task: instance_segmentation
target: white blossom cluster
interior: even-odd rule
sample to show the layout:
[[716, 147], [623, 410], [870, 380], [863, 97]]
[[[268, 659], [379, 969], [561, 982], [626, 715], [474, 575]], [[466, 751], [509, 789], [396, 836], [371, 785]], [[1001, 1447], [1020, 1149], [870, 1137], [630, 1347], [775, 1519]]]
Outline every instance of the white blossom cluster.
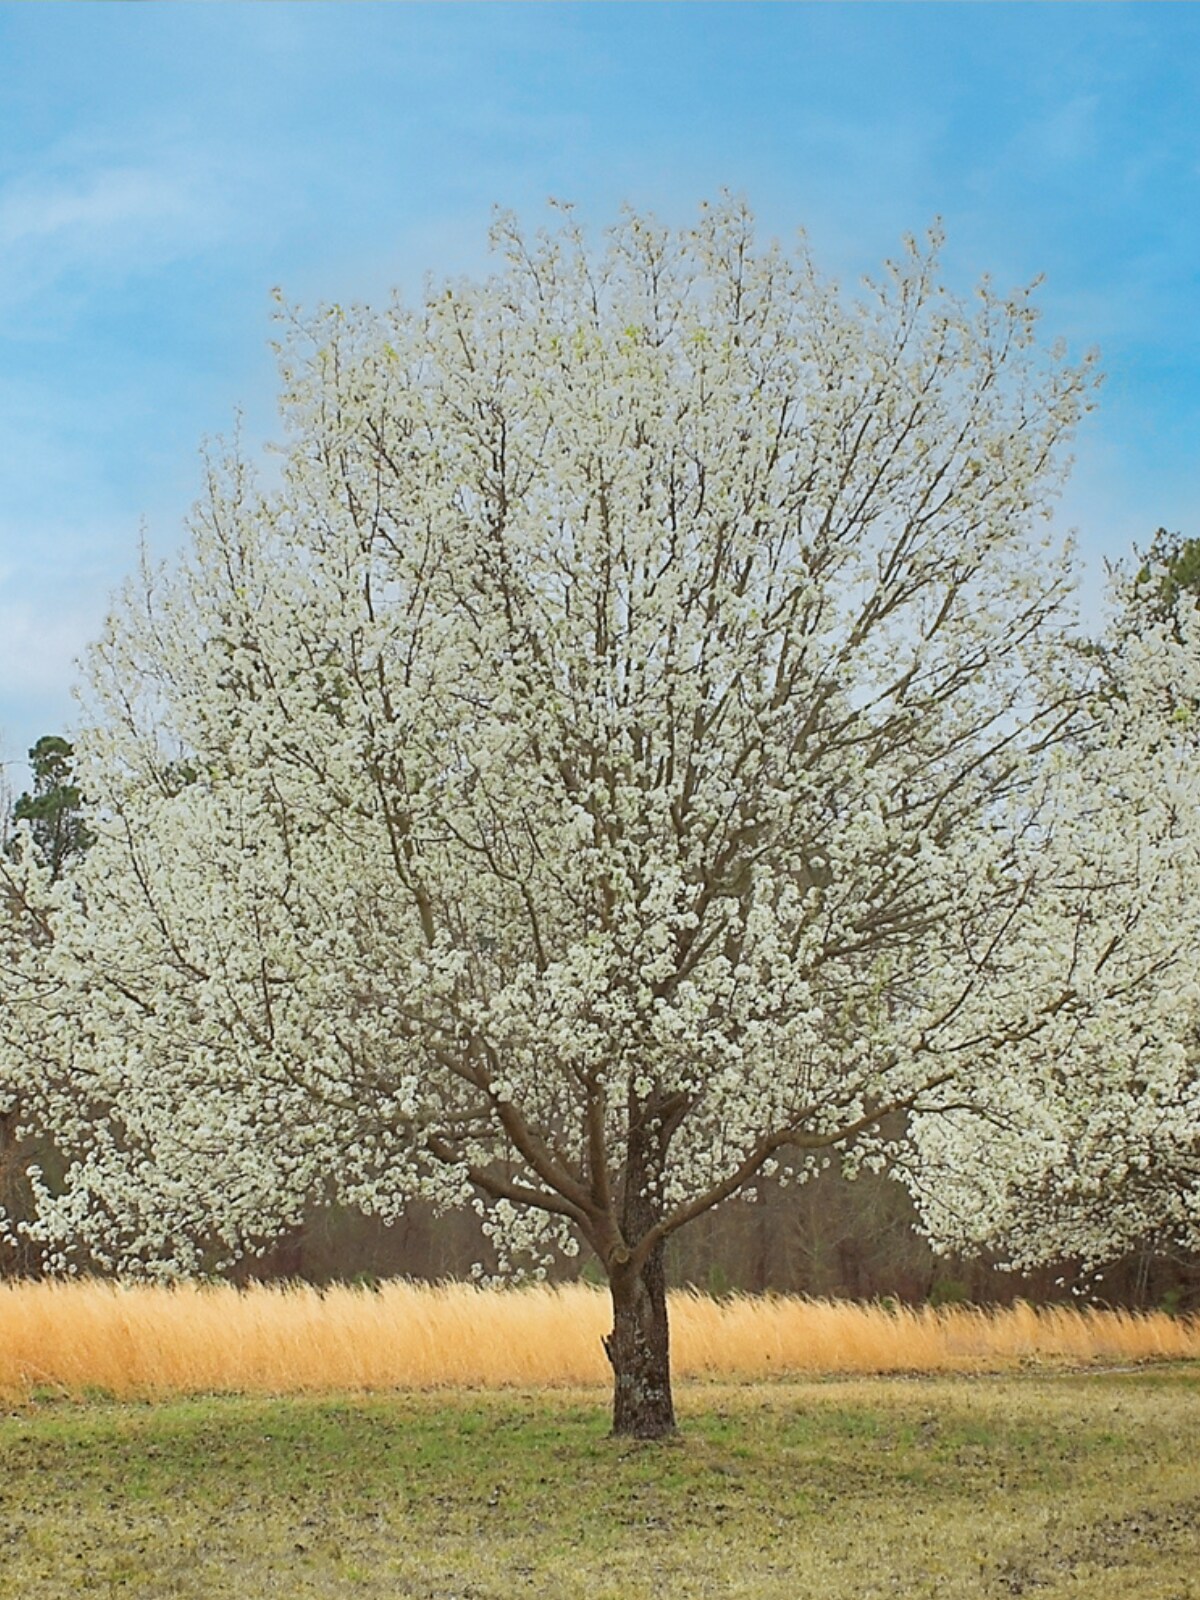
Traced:
[[1147, 585], [1121, 580], [1114, 640], [1090, 729], [1060, 756], [1061, 817], [1045, 853], [1057, 866], [1057, 893], [1065, 926], [1075, 916], [1079, 934], [1060, 1019], [1044, 1043], [979, 1114], [917, 1120], [908, 1174], [936, 1242], [958, 1248], [999, 1244], [1018, 1267], [1068, 1255], [1093, 1268], [1138, 1247], [1200, 1249], [1200, 925], [1200, 752], [1195, 714], [1200, 705], [1200, 611], [1185, 593], [1172, 620], [1154, 617]]
[[[417, 308], [285, 315], [280, 360], [286, 438], [280, 487], [264, 492], [240, 458], [211, 466], [185, 556], [130, 582], [94, 651], [78, 758], [95, 844], [56, 884], [28, 851], [9, 866], [0, 997], [0, 1080], [28, 1126], [50, 1130], [69, 1163], [64, 1182], [44, 1185], [36, 1229], [65, 1265], [82, 1252], [130, 1271], [197, 1271], [254, 1246], [315, 1203], [337, 1199], [389, 1219], [418, 1191], [445, 1206], [481, 1201], [507, 1253], [583, 1239], [611, 1266], [771, 1170], [801, 1176], [828, 1151], [908, 1119], [936, 1187], [930, 1225], [948, 1236], [964, 1208], [1000, 1222], [1007, 1193], [1059, 1164], [1082, 1081], [1118, 1131], [1177, 1116], [1178, 1047], [1157, 1024], [1195, 1002], [1189, 963], [1195, 784], [1186, 740], [1150, 741], [1131, 697], [1117, 738], [1071, 639], [1069, 554], [1048, 542], [1044, 518], [1092, 375], [1039, 346], [1027, 294], [960, 302], [938, 285], [935, 244], [913, 245], [854, 303], [799, 256], [756, 244], [746, 212], [727, 202], [678, 235], [630, 214], [597, 253], [571, 224], [531, 242], [502, 220], [498, 275], [433, 291]], [[1148, 641], [1138, 683], [1158, 669], [1158, 642]], [[1134, 1109], [1106, 1096], [1121, 1073]]]

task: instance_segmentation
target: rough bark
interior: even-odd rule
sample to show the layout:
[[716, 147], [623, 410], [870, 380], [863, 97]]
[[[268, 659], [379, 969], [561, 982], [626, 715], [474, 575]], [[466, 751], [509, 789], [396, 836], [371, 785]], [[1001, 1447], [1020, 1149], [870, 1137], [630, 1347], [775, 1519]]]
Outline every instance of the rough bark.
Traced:
[[613, 1268], [610, 1281], [613, 1309], [613, 1332], [603, 1341], [614, 1375], [612, 1435], [644, 1439], [660, 1439], [676, 1432], [671, 1385], [668, 1317], [663, 1249], [660, 1243], [640, 1270], [632, 1263]]
[[614, 1373], [613, 1435], [656, 1440], [676, 1433], [671, 1385], [669, 1335], [663, 1240], [649, 1248], [637, 1248], [659, 1221], [661, 1210], [655, 1199], [672, 1128], [659, 1105], [631, 1101], [629, 1143], [624, 1177], [621, 1230], [626, 1246], [607, 1261], [613, 1307], [613, 1332], [603, 1343]]

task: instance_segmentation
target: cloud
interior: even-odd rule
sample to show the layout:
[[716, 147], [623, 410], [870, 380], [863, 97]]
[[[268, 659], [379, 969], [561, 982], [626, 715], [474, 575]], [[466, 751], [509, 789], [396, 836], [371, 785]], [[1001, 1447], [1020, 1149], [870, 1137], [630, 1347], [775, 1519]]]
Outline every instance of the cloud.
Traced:
[[0, 249], [5, 259], [0, 311], [36, 307], [56, 320], [71, 308], [74, 298], [213, 249], [227, 241], [237, 212], [248, 216], [241, 183], [216, 160], [184, 145], [165, 146], [144, 160], [79, 147], [48, 152], [0, 186]]
[[0, 677], [6, 696], [25, 695], [61, 699], [64, 705], [68, 702], [71, 688], [80, 676], [78, 662], [99, 632], [106, 609], [106, 596], [102, 595], [65, 605], [52, 599], [40, 603], [23, 597], [0, 597]]
[[81, 231], [92, 241], [97, 235], [117, 231], [126, 238], [129, 230], [191, 223], [193, 210], [186, 184], [181, 184], [178, 175], [142, 168], [116, 167], [64, 181], [41, 183], [27, 179], [10, 185], [0, 197], [0, 240], [7, 248], [31, 240]]

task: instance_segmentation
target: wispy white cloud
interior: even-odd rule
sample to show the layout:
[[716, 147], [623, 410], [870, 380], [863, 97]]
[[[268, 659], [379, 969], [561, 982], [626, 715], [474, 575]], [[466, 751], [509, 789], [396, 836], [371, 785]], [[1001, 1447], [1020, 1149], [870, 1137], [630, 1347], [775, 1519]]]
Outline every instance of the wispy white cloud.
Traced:
[[[237, 222], [255, 214], [246, 204], [245, 174], [229, 171], [212, 154], [179, 143], [164, 146], [148, 156], [78, 147], [48, 151], [0, 185], [0, 311], [31, 308], [52, 320], [68, 315], [78, 299], [121, 281], [228, 244]], [[73, 281], [75, 294], [64, 294], [64, 282]]]
[[116, 231], [125, 238], [132, 229], [190, 226], [195, 220], [194, 186], [176, 173], [120, 165], [64, 179], [39, 180], [26, 176], [12, 183], [0, 195], [0, 240], [7, 248], [27, 241], [78, 232], [86, 234], [89, 239]]
[[6, 696], [23, 695], [53, 698], [68, 707], [72, 685], [80, 678], [78, 664], [91, 640], [98, 634], [106, 609], [103, 595], [65, 605], [18, 596], [6, 596], [0, 590], [0, 682], [4, 683]]

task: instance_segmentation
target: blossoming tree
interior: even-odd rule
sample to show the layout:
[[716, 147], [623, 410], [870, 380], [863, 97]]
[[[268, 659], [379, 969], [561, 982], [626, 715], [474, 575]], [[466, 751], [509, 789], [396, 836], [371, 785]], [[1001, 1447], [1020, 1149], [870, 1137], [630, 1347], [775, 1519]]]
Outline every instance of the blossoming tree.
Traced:
[[957, 1113], [916, 1125], [906, 1167], [932, 1237], [942, 1245], [969, 1251], [985, 1244], [1003, 1249], [1013, 1265], [1027, 1267], [1068, 1255], [1092, 1270], [1136, 1249], [1200, 1251], [1200, 982], [1195, 953], [1200, 944], [1200, 879], [1197, 875], [1197, 832], [1200, 825], [1200, 611], [1185, 576], [1197, 552], [1161, 537], [1137, 575], [1115, 572], [1113, 622], [1102, 655], [1093, 716], [1071, 744], [1068, 769], [1058, 779], [1063, 816], [1048, 847], [1061, 858], [1060, 883], [1078, 883], [1090, 893], [1089, 936], [1100, 957], [1072, 976], [1072, 1032], [1062, 1051], [1035, 1054], [1021, 1078], [997, 1089], [985, 1118]]
[[1080, 813], [1061, 743], [1088, 715], [1065, 630], [1070, 575], [1041, 521], [1091, 378], [1038, 346], [1027, 295], [958, 301], [937, 284], [935, 250], [914, 246], [853, 304], [800, 256], [756, 245], [746, 213], [726, 203], [678, 235], [630, 214], [596, 253], [566, 224], [532, 243], [502, 221], [498, 276], [432, 291], [422, 306], [289, 317], [280, 350], [286, 442], [278, 486], [261, 491], [239, 458], [211, 470], [185, 555], [131, 582], [93, 655], [80, 754], [93, 846], [57, 884], [27, 855], [12, 876], [1, 1055], [27, 1106], [73, 1158], [63, 1192], [41, 1194], [44, 1237], [124, 1269], [186, 1271], [262, 1240], [324, 1198], [393, 1218], [413, 1193], [480, 1206], [507, 1252], [590, 1246], [611, 1284], [615, 1432], [654, 1437], [673, 1429], [663, 1248], [673, 1232], [770, 1172], [802, 1176], [834, 1150], [870, 1147], [877, 1130], [1010, 1103], [1036, 1061], [1067, 1061], [1070, 1040], [1105, 1003], [1110, 930], [1093, 919], [1104, 875], [1071, 866]]

